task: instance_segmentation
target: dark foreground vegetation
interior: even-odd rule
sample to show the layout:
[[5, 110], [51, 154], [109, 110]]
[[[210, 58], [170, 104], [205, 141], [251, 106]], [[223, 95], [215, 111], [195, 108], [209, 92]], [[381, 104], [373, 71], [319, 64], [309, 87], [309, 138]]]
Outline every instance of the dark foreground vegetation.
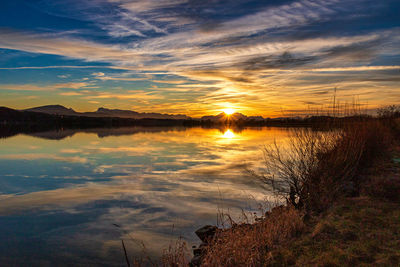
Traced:
[[284, 204], [277, 205], [262, 216], [246, 222], [233, 222], [228, 215], [222, 215], [229, 223], [228, 227], [214, 228], [210, 226], [203, 229], [205, 233], [198, 234], [203, 242], [199, 248], [194, 249], [194, 257], [190, 263], [181, 242], [172, 249], [167, 250], [161, 264], [165, 266], [260, 266], [400, 266], [400, 117], [399, 108], [392, 107], [380, 110], [379, 118], [358, 117], [347, 121], [340, 126], [324, 125], [325, 131], [313, 131], [309, 129], [295, 129], [291, 139], [285, 148], [276, 144], [265, 148], [265, 170], [261, 172], [250, 171], [251, 176], [262, 180], [269, 189], [282, 199]]

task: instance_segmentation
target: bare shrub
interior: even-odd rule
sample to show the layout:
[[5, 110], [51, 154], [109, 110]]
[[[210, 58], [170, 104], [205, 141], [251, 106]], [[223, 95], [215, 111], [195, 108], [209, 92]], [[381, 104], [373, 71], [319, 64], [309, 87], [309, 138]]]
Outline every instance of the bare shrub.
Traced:
[[393, 118], [400, 117], [400, 105], [389, 105], [391, 106], [387, 106], [379, 108], [377, 112], [379, 117], [382, 118]]
[[379, 109], [378, 110], [378, 118], [382, 121], [392, 130], [393, 134], [397, 136], [398, 138], [400, 135], [400, 105], [393, 105], [389, 106], [386, 106]]
[[285, 149], [275, 143], [271, 146], [265, 147], [264, 152], [265, 172], [260, 174], [253, 172], [252, 174], [260, 178], [277, 194], [286, 199], [287, 203], [298, 209], [304, 209], [308, 212], [319, 212], [327, 208], [335, 199], [339, 197], [346, 187], [357, 192], [360, 181], [356, 178], [361, 165], [366, 166], [378, 156], [384, 153], [385, 149], [390, 143], [390, 131], [377, 120], [358, 120], [354, 119], [338, 126], [325, 128], [325, 131], [317, 131], [310, 129], [295, 129], [289, 141], [289, 148]]

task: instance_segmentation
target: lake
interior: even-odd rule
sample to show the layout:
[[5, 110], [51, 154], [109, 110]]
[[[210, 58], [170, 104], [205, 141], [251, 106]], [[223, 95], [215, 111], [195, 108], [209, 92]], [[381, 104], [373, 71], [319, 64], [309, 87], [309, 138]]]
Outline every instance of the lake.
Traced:
[[193, 231], [206, 224], [216, 224], [219, 211], [227, 212], [237, 219], [242, 212], [259, 212], [259, 205], [273, 200], [271, 194], [263, 189], [259, 181], [246, 174], [245, 168], [256, 169], [262, 168], [262, 148], [275, 140], [279, 143], [285, 143], [291, 131], [281, 128], [211, 129], [195, 128], [133, 128], [70, 130], [17, 135], [0, 139], [0, 239], [0, 261], [2, 265], [61, 266], [114, 266], [120, 266], [125, 264], [121, 242], [123, 238], [130, 256], [140, 255], [144, 243], [147, 255], [157, 258], [169, 244], [180, 236], [188, 242], [189, 247], [200, 243]]

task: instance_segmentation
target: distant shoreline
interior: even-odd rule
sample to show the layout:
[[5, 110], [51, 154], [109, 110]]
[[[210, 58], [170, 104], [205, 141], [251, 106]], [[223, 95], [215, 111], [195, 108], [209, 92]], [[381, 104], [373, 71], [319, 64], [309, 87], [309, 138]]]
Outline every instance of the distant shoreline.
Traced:
[[[314, 126], [322, 123], [352, 120], [355, 116], [342, 117], [326, 116], [312, 116], [303, 118], [299, 117], [276, 118], [248, 117], [239, 113], [235, 118], [235, 114], [230, 116], [221, 114], [214, 116], [208, 116], [198, 119], [187, 117], [183, 119], [169, 118], [134, 118], [114, 116], [109, 115], [105, 116], [87, 116], [82, 113], [78, 113], [70, 115], [54, 114], [47, 112], [24, 110], [17, 110], [5, 107], [0, 107], [0, 127], [14, 127], [29, 128], [33, 130], [40, 129], [46, 130], [66, 128], [70, 129], [79, 128], [81, 129], [98, 127], [103, 128], [115, 127], [138, 126], [182, 126], [189, 127], [198, 126], [207, 127], [224, 126], [241, 127], [254, 126], [301, 127]], [[369, 119], [375, 119], [370, 115], [358, 115], [358, 117]]]
[[[298, 118], [256, 119], [234, 119], [228, 116], [220, 118], [221, 114], [217, 115], [218, 120], [208, 119], [171, 119], [143, 118], [139, 119], [116, 117], [91, 117], [79, 115], [68, 115], [50, 114], [42, 112], [10, 109], [5, 107], [0, 107], [0, 138], [7, 138], [22, 133], [28, 134], [52, 131], [80, 130], [122, 128], [131, 127], [141, 127], [145, 128], [156, 127], [160, 127], [163, 131], [169, 127], [195, 127], [225, 129], [242, 129], [248, 127], [282, 127], [286, 128], [305, 127], [315, 128], [320, 130], [329, 125], [340, 125], [344, 122], [353, 120], [356, 116], [343, 117], [321, 116], [315, 116], [303, 118]], [[364, 115], [360, 115], [356, 117], [368, 120], [375, 120], [376, 118]]]

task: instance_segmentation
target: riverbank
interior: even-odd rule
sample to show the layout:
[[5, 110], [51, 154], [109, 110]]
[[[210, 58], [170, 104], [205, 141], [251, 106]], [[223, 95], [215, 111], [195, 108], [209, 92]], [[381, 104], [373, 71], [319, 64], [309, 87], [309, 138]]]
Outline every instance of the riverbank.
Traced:
[[[196, 251], [192, 266], [364, 266], [378, 265], [383, 266], [397, 266], [400, 262], [400, 172], [399, 119], [382, 119], [379, 123], [357, 122], [344, 128], [345, 134], [330, 139], [309, 133], [297, 135], [293, 148], [297, 150], [297, 154], [283, 159], [278, 147], [266, 151], [267, 167], [273, 167], [274, 171], [278, 170], [285, 183], [276, 187], [277, 180], [272, 180], [266, 175], [257, 175], [272, 185], [277, 194], [285, 197], [288, 205], [275, 207], [261, 218], [255, 218], [255, 223], [233, 223], [230, 228], [216, 230]], [[295, 164], [291, 157], [297, 157]]]
[[370, 169], [360, 195], [356, 197], [346, 197], [339, 200], [330, 208], [319, 216], [311, 219], [307, 224], [302, 235], [291, 240], [283, 246], [277, 248], [271, 252], [270, 265], [275, 266], [399, 266], [400, 262], [400, 164], [398, 160], [400, 156], [400, 147], [398, 146], [391, 152], [391, 157], [377, 163]]

